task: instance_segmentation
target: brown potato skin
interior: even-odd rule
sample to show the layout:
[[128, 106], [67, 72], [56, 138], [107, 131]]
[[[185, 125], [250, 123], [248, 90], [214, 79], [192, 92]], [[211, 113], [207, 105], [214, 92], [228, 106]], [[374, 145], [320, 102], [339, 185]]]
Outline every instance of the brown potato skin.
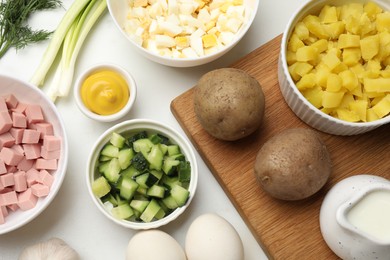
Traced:
[[278, 199], [291, 201], [304, 199], [310, 197], [322, 188], [327, 181], [332, 171], [332, 165], [330, 155], [324, 143], [313, 130], [300, 128], [286, 130], [272, 137], [262, 146], [257, 155], [254, 168], [255, 174], [259, 183], [268, 194]]
[[198, 120], [204, 129], [211, 135], [218, 139], [228, 141], [235, 141], [251, 134], [258, 129], [262, 122], [265, 108], [265, 98], [261, 87], [257, 80], [242, 70], [231, 68], [224, 68], [211, 71], [203, 75], [198, 82], [194, 89], [194, 109]]

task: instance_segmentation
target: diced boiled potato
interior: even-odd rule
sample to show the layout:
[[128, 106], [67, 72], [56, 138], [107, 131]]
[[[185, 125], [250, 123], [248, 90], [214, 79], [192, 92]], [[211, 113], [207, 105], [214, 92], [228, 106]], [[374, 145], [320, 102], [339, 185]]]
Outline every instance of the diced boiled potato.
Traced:
[[347, 66], [352, 66], [359, 63], [361, 58], [361, 52], [360, 48], [349, 48], [343, 50], [342, 57], [344, 64], [349, 65]]
[[350, 70], [346, 70], [344, 71], [339, 73], [339, 75], [342, 81], [342, 86], [350, 91], [358, 87], [359, 83], [358, 79], [355, 73]]
[[369, 78], [364, 79], [364, 89], [369, 92], [390, 92], [390, 78], [384, 78], [380, 77], [380, 78], [373, 79]]
[[322, 99], [322, 106], [325, 108], [334, 108], [338, 107], [341, 102], [344, 95], [344, 92], [338, 92], [324, 91]]
[[330, 39], [336, 39], [344, 32], [345, 28], [345, 23], [341, 21], [340, 21], [332, 23], [323, 25], [323, 26], [325, 30], [329, 36]]
[[390, 94], [388, 94], [380, 100], [377, 104], [372, 107], [372, 108], [376, 115], [380, 118], [382, 118], [390, 113]]
[[327, 39], [328, 37], [328, 33], [327, 35], [326, 31], [321, 23], [319, 18], [316, 16], [312, 15], [308, 15], [303, 19], [303, 23], [305, 24], [309, 31], [311, 33], [320, 39]]
[[375, 20], [376, 19], [376, 15], [382, 12], [383, 11], [376, 3], [369, 1], [371, 2], [367, 2], [364, 6], [364, 12], [367, 13], [367, 14], [371, 21]]
[[358, 114], [354, 111], [352, 111], [348, 109], [342, 108], [340, 108], [336, 110], [337, 116], [339, 119], [350, 122], [358, 122], [360, 118]]
[[338, 17], [336, 7], [334, 6], [325, 5], [322, 9], [319, 15], [319, 16], [321, 23], [327, 24], [334, 23], [338, 21]]
[[328, 48], [328, 41], [324, 39], [320, 39], [311, 44], [311, 46], [315, 47], [316, 48], [317, 48], [318, 53], [321, 53], [327, 50]]
[[374, 56], [378, 54], [379, 50], [379, 35], [375, 35], [371, 36], [368, 36], [360, 40], [360, 46], [361, 50], [362, 58], [367, 61], [372, 59]]
[[316, 75], [313, 73], [308, 73], [310, 74], [303, 75], [303, 76], [296, 84], [297, 87], [300, 91], [305, 89], [312, 88], [315, 86], [316, 82]]
[[370, 19], [366, 13], [364, 13], [360, 19], [360, 27], [357, 32], [358, 33], [359, 33], [361, 37], [371, 34], [376, 30], [376, 27], [374, 23], [372, 23]]
[[290, 65], [296, 62], [297, 60], [296, 56], [296, 52], [295, 52], [288, 50], [287, 49], [286, 56], [287, 64]]
[[376, 19], [376, 27], [378, 32], [390, 31], [390, 11], [386, 11], [388, 12], [385, 12], [377, 14]]
[[340, 62], [332, 71], [337, 74], [338, 74], [344, 71], [349, 69], [347, 65], [342, 62]]
[[344, 21], [349, 17], [360, 17], [362, 14], [364, 10], [363, 4], [357, 3], [349, 3], [351, 4], [346, 4], [342, 6], [341, 5], [340, 16], [340, 20], [344, 20]]
[[339, 108], [347, 108], [351, 107], [349, 105], [350, 103], [355, 101], [354, 97], [351, 93], [347, 92], [348, 93], [345, 93], [341, 102], [338, 107]]
[[288, 48], [288, 50], [295, 52], [300, 48], [304, 46], [306, 46], [305, 45], [301, 39], [300, 40], [297, 34], [292, 34], [289, 40], [287, 48]]
[[380, 119], [377, 115], [372, 108], [368, 108], [370, 109], [367, 109], [367, 115], [366, 113], [367, 117], [366, 115], [367, 122], [370, 122]]
[[336, 67], [341, 63], [340, 59], [338, 58], [336, 54], [332, 53], [327, 53], [322, 59], [323, 63], [328, 66], [330, 70], [332, 70]]
[[313, 67], [311, 64], [304, 62], [297, 62], [293, 65], [296, 65], [294, 69], [294, 72], [301, 77], [305, 75], [311, 71]]
[[305, 98], [314, 106], [317, 108], [323, 107], [322, 106], [322, 100], [324, 91], [319, 87], [313, 87], [315, 88], [308, 89], [303, 91], [302, 93]]
[[309, 31], [306, 26], [303, 22], [298, 22], [295, 27], [294, 33], [297, 35], [300, 40], [305, 40], [309, 38]]
[[321, 88], [326, 88], [328, 76], [329, 76], [331, 72], [329, 68], [326, 66], [321, 66], [323, 67], [318, 67], [315, 73], [316, 77], [316, 81], [317, 85], [323, 87]]
[[340, 76], [336, 74], [332, 73], [330, 73], [328, 77], [326, 89], [326, 91], [332, 92], [336, 92], [340, 91], [340, 90], [342, 86], [342, 80]]
[[360, 37], [359, 35], [347, 34], [341, 34], [339, 37], [338, 42], [338, 46], [340, 49], [347, 48], [360, 47]]
[[366, 116], [367, 118], [367, 114], [368, 102], [364, 100], [357, 100], [355, 101], [350, 103], [349, 106], [350, 106], [350, 110], [354, 112], [359, 116], [359, 120], [357, 121], [361, 121], [365, 122], [367, 121]]
[[363, 93], [361, 84], [359, 84], [358, 87], [355, 88], [351, 91], [349, 92], [352, 94], [356, 97], [363, 97]]
[[312, 61], [316, 61], [318, 57], [319, 52], [318, 54], [317, 48], [316, 48], [312, 46], [303, 46], [296, 51], [296, 57], [297, 61], [306, 62]]

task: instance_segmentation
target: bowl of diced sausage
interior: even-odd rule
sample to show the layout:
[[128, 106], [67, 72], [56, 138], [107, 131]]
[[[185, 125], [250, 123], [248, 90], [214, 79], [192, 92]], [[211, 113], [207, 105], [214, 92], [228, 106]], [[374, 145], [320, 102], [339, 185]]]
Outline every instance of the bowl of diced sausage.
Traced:
[[64, 124], [55, 106], [40, 89], [28, 83], [6, 75], [0, 75], [0, 207], [0, 234], [8, 233], [26, 224], [38, 216], [52, 201], [56, 195], [64, 179], [67, 167], [68, 153], [67, 139]]

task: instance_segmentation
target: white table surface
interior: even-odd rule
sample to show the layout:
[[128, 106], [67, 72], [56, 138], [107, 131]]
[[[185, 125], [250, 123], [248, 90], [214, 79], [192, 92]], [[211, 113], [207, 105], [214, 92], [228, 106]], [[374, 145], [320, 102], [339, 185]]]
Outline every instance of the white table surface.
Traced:
[[[58, 237], [64, 240], [77, 251], [82, 259], [110, 259], [115, 260], [124, 259], [127, 243], [136, 232], [113, 223], [100, 213], [90, 198], [86, 188], [85, 178], [86, 160], [91, 147], [100, 134], [115, 123], [99, 123], [85, 117], [77, 108], [72, 95], [58, 101], [57, 106], [64, 120], [69, 142], [69, 160], [67, 173], [61, 189], [49, 207], [34, 220], [19, 229], [4, 235], [0, 235], [0, 260], [15, 260], [23, 248], [34, 243], [54, 237]], [[134, 109], [123, 119], [143, 118], [157, 120], [175, 128], [184, 135], [183, 131], [170, 111], [170, 104], [172, 100], [195, 85], [200, 76], [211, 70], [227, 66], [282, 33], [291, 16], [302, 3], [302, 0], [260, 0], [259, 10], [252, 26], [240, 43], [226, 55], [209, 64], [193, 68], [176, 68], [164, 66], [148, 60], [135, 51], [115, 26], [108, 12], [104, 14], [87, 39], [78, 59], [75, 76], [93, 64], [104, 62], [116, 63], [127, 69], [134, 77], [138, 86], [138, 94]], [[198, 190], [187, 211], [174, 222], [159, 229], [171, 234], [184, 248], [186, 231], [193, 220], [201, 214], [212, 212], [219, 214], [230, 222], [240, 234], [244, 247], [246, 260], [256, 260], [267, 259], [263, 251], [234, 207], [197, 152], [199, 171]], [[17, 52], [12, 48], [0, 61], [0, 73], [10, 75], [28, 81], [37, 67], [48, 42], [28, 46]], [[33, 16], [30, 23], [35, 28], [55, 29], [65, 10], [59, 9], [55, 11], [40, 13]], [[72, 0], [62, 0], [65, 8], [70, 6]], [[49, 77], [47, 83], [42, 89], [46, 91], [50, 81]]]

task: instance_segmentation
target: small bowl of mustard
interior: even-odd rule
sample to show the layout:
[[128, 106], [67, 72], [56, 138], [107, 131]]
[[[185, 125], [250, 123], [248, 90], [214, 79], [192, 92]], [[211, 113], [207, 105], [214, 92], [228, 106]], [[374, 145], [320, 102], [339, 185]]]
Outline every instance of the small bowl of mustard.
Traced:
[[128, 113], [134, 105], [137, 93], [137, 88], [135, 80], [130, 73], [120, 66], [112, 64], [98, 64], [91, 67], [81, 74], [77, 80], [74, 89], [74, 95], [78, 108], [88, 117], [95, 120], [103, 122], [111, 122], [120, 119]]

